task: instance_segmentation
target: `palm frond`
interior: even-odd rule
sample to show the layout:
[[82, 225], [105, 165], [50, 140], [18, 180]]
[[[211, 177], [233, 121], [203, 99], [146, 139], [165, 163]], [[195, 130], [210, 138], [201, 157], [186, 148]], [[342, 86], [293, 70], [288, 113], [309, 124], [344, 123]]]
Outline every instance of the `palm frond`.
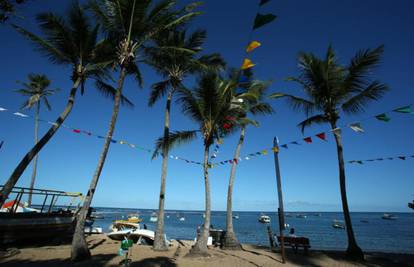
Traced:
[[153, 106], [155, 103], [157, 101], [166, 94], [166, 93], [171, 87], [171, 85], [170, 80], [163, 80], [165, 81], [158, 82], [152, 85], [151, 88], [152, 89], [150, 95], [150, 97], [148, 103], [149, 106]]
[[269, 96], [269, 98], [273, 99], [282, 98], [287, 98], [288, 103], [290, 104], [293, 109], [299, 111], [304, 111], [305, 115], [307, 116], [313, 112], [316, 108], [316, 104], [313, 102], [309, 100], [305, 99], [295, 96], [287, 94], [281, 93], [274, 93]]
[[[95, 86], [98, 91], [104, 96], [113, 100], [115, 99], [116, 91], [116, 89], [112, 86], [105, 82], [101, 80], [96, 80], [95, 82]], [[127, 98], [123, 95], [121, 95], [121, 104], [123, 105], [131, 108], [134, 107], [134, 104]]]
[[324, 115], [322, 114], [318, 114], [320, 115], [315, 115], [311, 117], [310, 117], [298, 124], [298, 127], [300, 127], [302, 132], [303, 133], [306, 127], [308, 127], [314, 124], [321, 124], [329, 122], [328, 118]]
[[365, 110], [365, 106], [368, 102], [372, 101], [376, 101], [380, 99], [389, 89], [388, 85], [383, 84], [378, 81], [374, 81], [365, 88], [365, 90], [361, 91], [357, 94], [350, 98], [342, 104], [342, 110], [346, 113], [350, 114], [354, 114]]
[[269, 115], [274, 113], [274, 110], [270, 104], [266, 103], [259, 103], [252, 105], [248, 111], [254, 115], [259, 115], [257, 114], [264, 115]]
[[154, 152], [152, 156], [152, 159], [156, 158], [161, 152], [165, 148], [167, 148], [167, 151], [171, 151], [171, 149], [182, 144], [187, 143], [191, 141], [196, 138], [198, 130], [191, 130], [189, 131], [176, 131], [170, 132], [169, 137], [168, 135], [168, 140], [166, 140], [162, 137], [158, 138], [155, 143], [155, 148]]

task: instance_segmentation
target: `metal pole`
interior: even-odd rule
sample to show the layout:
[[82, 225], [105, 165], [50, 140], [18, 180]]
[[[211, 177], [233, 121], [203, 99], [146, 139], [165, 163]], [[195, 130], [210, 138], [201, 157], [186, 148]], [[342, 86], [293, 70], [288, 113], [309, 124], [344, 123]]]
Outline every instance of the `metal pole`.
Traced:
[[276, 178], [277, 184], [278, 198], [279, 206], [278, 211], [280, 236], [281, 246], [282, 262], [284, 263], [286, 262], [285, 257], [284, 234], [283, 231], [285, 227], [284, 218], [283, 200], [281, 183], [281, 179], [279, 161], [278, 155], [279, 151], [279, 148], [278, 141], [277, 137], [274, 137], [273, 144], [274, 159], [275, 165]]

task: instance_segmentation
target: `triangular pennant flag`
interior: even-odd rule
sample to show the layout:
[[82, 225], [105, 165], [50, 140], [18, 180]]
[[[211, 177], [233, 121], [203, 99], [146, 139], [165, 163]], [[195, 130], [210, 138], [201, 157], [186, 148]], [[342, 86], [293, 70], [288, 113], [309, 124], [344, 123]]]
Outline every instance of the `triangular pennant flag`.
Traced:
[[259, 6], [261, 6], [271, 1], [269, 0], [261, 0]]
[[272, 14], [267, 14], [263, 15], [259, 13], [256, 16], [254, 23], [253, 30], [254, 30], [263, 26], [273, 21], [278, 16], [276, 16]]
[[411, 108], [411, 106], [403, 106], [405, 107], [401, 107], [393, 110], [394, 112], [405, 113], [412, 113]]
[[306, 143], [312, 143], [312, 141], [311, 137], [307, 137], [303, 139]]
[[117, 143], [117, 141], [113, 139], [111, 139], [110, 142], [115, 143]]
[[261, 44], [261, 43], [257, 41], [253, 41], [247, 46], [246, 51], [248, 53], [252, 51], [262, 45]]
[[357, 162], [354, 160], [349, 161], [347, 162], [351, 164]]
[[231, 165], [233, 162], [233, 160], [228, 160], [228, 161]]
[[249, 160], [250, 158], [247, 156], [246, 155], [245, 160]]
[[122, 140], [120, 140], [119, 143], [122, 144], [126, 144], [128, 143]]
[[375, 117], [379, 120], [387, 122], [391, 120], [390, 119], [385, 113], [381, 113], [383, 114], [380, 114], [376, 116]]
[[3, 111], [7, 111], [7, 109], [0, 107], [0, 112]]
[[359, 161], [355, 161], [357, 162], [355, 163], [362, 164], [364, 163], [360, 160]]
[[76, 133], [81, 133], [81, 131], [77, 129], [73, 129], [73, 132]]
[[83, 131], [82, 132], [89, 136], [93, 135], [92, 134], [91, 132]]
[[241, 69], [243, 70], [248, 69], [256, 65], [254, 64], [253, 64], [251, 60], [247, 58], [245, 58], [242, 65]]
[[27, 117], [29, 116], [19, 112], [16, 112], [12, 114], [14, 114], [14, 115], [22, 117]]
[[262, 154], [265, 155], [269, 154], [268, 153], [268, 151], [266, 150], [262, 150]]
[[98, 135], [97, 134], [97, 138], [105, 139], [104, 138], [106, 137]]
[[128, 145], [132, 148], [133, 148], [137, 147], [133, 144], [130, 144]]
[[395, 158], [390, 157], [386, 159], [390, 160], [393, 160]]
[[256, 152], [256, 155], [261, 155], [263, 153], [261, 152]]
[[272, 147], [272, 151], [276, 153], [279, 152], [279, 148], [277, 147]]
[[332, 130], [331, 130], [334, 134], [335, 135], [339, 137], [341, 136], [341, 129], [340, 128], [336, 128]]
[[361, 125], [360, 123], [352, 123], [354, 124], [350, 124], [349, 126], [352, 130], [356, 132], [360, 132], [363, 133], [364, 131], [364, 130]]
[[291, 144], [300, 145], [297, 141], [292, 141], [294, 142], [290, 142]]
[[369, 159], [371, 160], [365, 160], [370, 162], [375, 161], [374, 159]]
[[280, 146], [284, 148], [287, 149], [288, 149], [288, 145], [287, 144], [284, 144]]
[[378, 158], [375, 160], [380, 161], [384, 160], [382, 159], [384, 158]]
[[398, 158], [402, 160], [405, 160], [407, 158], [404, 156], [399, 156]]
[[326, 134], [323, 132], [315, 135], [322, 140], [327, 141], [326, 138]]

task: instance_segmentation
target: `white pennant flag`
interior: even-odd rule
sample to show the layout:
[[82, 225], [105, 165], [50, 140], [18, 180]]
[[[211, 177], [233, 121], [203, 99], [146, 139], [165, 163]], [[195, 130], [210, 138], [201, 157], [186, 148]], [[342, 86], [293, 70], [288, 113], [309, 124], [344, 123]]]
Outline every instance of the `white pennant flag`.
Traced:
[[7, 111], [7, 109], [0, 107], [0, 112], [3, 111]]
[[19, 112], [16, 112], [12, 114], [14, 114], [14, 115], [22, 117], [27, 117], [29, 116]]
[[354, 124], [350, 124], [349, 126], [353, 131], [363, 133], [364, 131], [364, 130], [361, 125], [360, 123], [352, 123]]

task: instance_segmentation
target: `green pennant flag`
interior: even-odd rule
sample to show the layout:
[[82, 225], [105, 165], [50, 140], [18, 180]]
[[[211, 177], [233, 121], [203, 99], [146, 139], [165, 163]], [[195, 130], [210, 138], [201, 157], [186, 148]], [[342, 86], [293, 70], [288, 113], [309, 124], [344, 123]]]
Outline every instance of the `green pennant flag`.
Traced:
[[412, 113], [411, 108], [411, 106], [403, 106], [405, 107], [401, 107], [393, 110], [394, 112], [405, 113]]
[[358, 160], [357, 162], [356, 160], [356, 163], [361, 164], [363, 164], [363, 161]]
[[380, 114], [376, 116], [375, 117], [379, 120], [387, 122], [391, 120], [385, 113], [381, 113], [383, 114]]
[[273, 21], [278, 16], [271, 14], [267, 14], [263, 15], [259, 13], [256, 16], [254, 23], [253, 30], [254, 30], [263, 26]]
[[259, 5], [261, 6], [271, 1], [269, 0], [261, 0]]

